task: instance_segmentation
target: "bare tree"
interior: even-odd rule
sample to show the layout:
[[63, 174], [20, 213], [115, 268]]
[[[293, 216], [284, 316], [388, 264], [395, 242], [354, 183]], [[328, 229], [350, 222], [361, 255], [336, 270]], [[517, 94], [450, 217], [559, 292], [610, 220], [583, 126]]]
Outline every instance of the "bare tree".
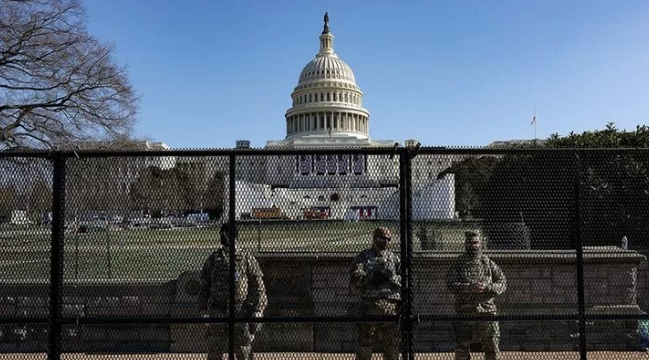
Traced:
[[153, 214], [174, 214], [203, 211], [218, 214], [214, 216], [219, 217], [223, 209], [225, 185], [225, 174], [220, 170], [208, 175], [206, 171], [206, 164], [202, 162], [191, 162], [182, 164], [171, 169], [166, 170], [151, 166], [141, 170], [130, 188], [130, 197], [133, 210], [141, 210]]
[[205, 194], [206, 202], [206, 206], [207, 210], [210, 215], [210, 219], [215, 219], [221, 216], [224, 208], [225, 202], [225, 180], [226, 176], [225, 172], [217, 171], [212, 177], [209, 182], [208, 187]]
[[18, 198], [16, 191], [13, 187], [5, 186], [0, 185], [0, 223], [2, 219], [8, 220], [13, 210], [16, 210], [17, 206]]
[[41, 148], [50, 148], [63, 144], [100, 138], [109, 139], [118, 138], [130, 132], [135, 124], [138, 98], [128, 79], [125, 67], [116, 66], [111, 57], [114, 47], [101, 43], [86, 31], [85, 10], [78, 0], [0, 0], [0, 149]]
[[459, 193], [463, 196], [461, 196], [456, 200], [459, 204], [464, 213], [462, 215], [469, 218], [473, 217], [473, 212], [480, 207], [480, 199], [470, 183], [462, 183]]
[[30, 211], [34, 213], [39, 213], [50, 212], [52, 209], [52, 190], [51, 186], [47, 183], [43, 181], [37, 181], [34, 185], [29, 193], [28, 198], [28, 202]]
[[134, 209], [138, 210], [142, 210], [155, 216], [170, 214], [176, 214], [184, 210], [184, 198], [179, 181], [178, 172], [173, 170], [165, 170], [152, 166], [141, 171], [137, 179], [132, 185], [130, 194]]

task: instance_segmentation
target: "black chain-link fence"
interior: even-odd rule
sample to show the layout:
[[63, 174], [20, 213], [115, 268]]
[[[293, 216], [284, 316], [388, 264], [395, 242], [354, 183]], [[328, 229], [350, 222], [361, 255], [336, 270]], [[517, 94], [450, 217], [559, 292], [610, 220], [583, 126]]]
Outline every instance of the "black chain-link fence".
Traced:
[[649, 347], [649, 291], [646, 238], [649, 231], [649, 151], [617, 149], [463, 149], [398, 147], [394, 148], [280, 150], [213, 150], [0, 152], [0, 359], [53, 359], [138, 358], [219, 359], [226, 354], [243, 358], [350, 358], [366, 359], [384, 352], [386, 359], [469, 359], [469, 353], [484, 353], [484, 359], [571, 358], [634, 358]]

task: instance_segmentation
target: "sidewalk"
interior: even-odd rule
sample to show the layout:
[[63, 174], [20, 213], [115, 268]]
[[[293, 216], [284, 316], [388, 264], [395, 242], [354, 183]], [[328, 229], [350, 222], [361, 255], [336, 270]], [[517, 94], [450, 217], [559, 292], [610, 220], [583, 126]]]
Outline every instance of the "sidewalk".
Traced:
[[[206, 360], [206, 354], [193, 354], [171, 353], [149, 354], [103, 355], [91, 355], [79, 353], [62, 354], [62, 359], [67, 360], [156, 360], [164, 359], [193, 360]], [[254, 355], [256, 360], [275, 360], [279, 359], [296, 360], [354, 360], [353, 354], [307, 353], [263, 353]], [[579, 360], [579, 352], [502, 352], [502, 360]], [[649, 354], [641, 352], [588, 352], [588, 360], [637, 360], [649, 358]], [[47, 358], [46, 354], [0, 354], [0, 360], [43, 360]], [[416, 360], [453, 360], [453, 353], [431, 353], [429, 354], [417, 354]], [[472, 354], [472, 360], [484, 360], [482, 354]], [[373, 360], [382, 360], [381, 354], [374, 354]]]

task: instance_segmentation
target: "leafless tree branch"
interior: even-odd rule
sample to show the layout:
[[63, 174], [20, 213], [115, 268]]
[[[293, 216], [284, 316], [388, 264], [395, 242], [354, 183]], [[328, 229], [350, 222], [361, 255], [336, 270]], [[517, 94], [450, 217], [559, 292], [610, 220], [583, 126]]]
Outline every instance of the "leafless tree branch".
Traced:
[[0, 149], [47, 148], [99, 138], [122, 138], [132, 132], [138, 107], [139, 98], [129, 81], [125, 67], [117, 66], [112, 59], [113, 47], [100, 42], [88, 33], [85, 26], [85, 10], [78, 0], [0, 0]]

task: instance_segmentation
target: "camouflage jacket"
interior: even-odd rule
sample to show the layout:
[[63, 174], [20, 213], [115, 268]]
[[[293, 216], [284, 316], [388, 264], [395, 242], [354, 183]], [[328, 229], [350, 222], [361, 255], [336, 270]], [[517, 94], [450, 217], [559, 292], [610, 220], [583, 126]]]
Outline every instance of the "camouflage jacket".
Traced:
[[380, 254], [376, 254], [375, 248], [369, 248], [358, 254], [352, 262], [350, 268], [350, 284], [352, 288], [360, 292], [361, 298], [367, 300], [384, 299], [401, 300], [401, 293], [400, 258], [389, 250], [384, 250]]
[[[226, 248], [220, 248], [209, 256], [204, 263], [200, 275], [199, 310], [204, 311], [211, 309], [227, 309], [229, 296], [229, 254]], [[245, 250], [236, 250], [235, 255], [235, 306], [245, 306], [254, 312], [263, 312], [267, 305], [267, 297], [262, 272], [258, 263], [254, 256]]]
[[[498, 295], [502, 294], [506, 289], [506, 278], [499, 266], [485, 255], [481, 255], [477, 260], [465, 254], [461, 254], [454, 262], [449, 269], [446, 275], [447, 289], [455, 295], [455, 307], [457, 312], [474, 313], [496, 313], [496, 306], [493, 299]], [[470, 283], [482, 283], [487, 285], [487, 291], [480, 293], [471, 293], [467, 291]]]

